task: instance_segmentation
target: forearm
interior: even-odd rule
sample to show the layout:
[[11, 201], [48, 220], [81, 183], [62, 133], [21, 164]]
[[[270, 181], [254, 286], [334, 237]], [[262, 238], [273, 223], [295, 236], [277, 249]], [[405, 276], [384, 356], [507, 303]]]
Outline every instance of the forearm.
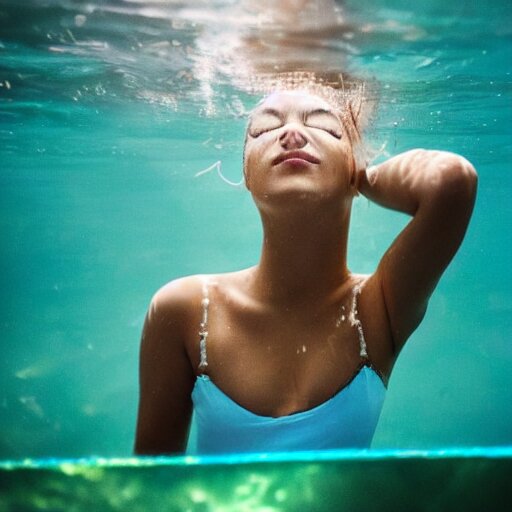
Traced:
[[413, 215], [423, 206], [434, 206], [440, 202], [448, 202], [466, 204], [472, 209], [476, 187], [476, 172], [470, 163], [462, 157], [453, 153], [415, 149], [398, 155], [378, 165], [359, 172], [358, 179], [358, 191], [372, 201], [385, 207]]

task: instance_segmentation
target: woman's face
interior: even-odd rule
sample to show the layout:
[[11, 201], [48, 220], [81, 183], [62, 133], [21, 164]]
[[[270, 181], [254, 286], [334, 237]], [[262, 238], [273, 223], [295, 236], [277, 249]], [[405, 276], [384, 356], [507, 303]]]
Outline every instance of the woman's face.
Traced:
[[351, 145], [344, 126], [329, 104], [321, 98], [302, 91], [286, 91], [274, 93], [266, 98], [253, 112], [250, 118], [244, 154], [244, 170], [247, 186], [258, 204], [273, 203], [275, 199], [297, 201], [301, 199], [311, 198], [324, 199], [335, 197], [352, 197], [354, 189], [353, 180], [355, 173]]

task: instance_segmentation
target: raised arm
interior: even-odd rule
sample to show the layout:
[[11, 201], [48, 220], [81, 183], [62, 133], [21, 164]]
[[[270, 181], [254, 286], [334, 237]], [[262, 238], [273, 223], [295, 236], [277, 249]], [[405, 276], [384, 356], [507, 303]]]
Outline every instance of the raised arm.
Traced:
[[135, 454], [144, 455], [183, 453], [186, 447], [192, 414], [191, 394], [194, 383], [194, 373], [185, 349], [184, 338], [186, 331], [187, 313], [183, 298], [180, 294], [182, 286], [171, 283], [158, 292], [153, 298], [147, 313], [142, 335], [140, 357], [140, 395], [135, 446]]
[[423, 318], [430, 297], [438, 281], [462, 242], [473, 208], [476, 193], [477, 175], [472, 165], [461, 156], [446, 152], [417, 149], [400, 154], [379, 165], [359, 172], [358, 190], [369, 199], [385, 207], [413, 215], [412, 219], [384, 254], [373, 277], [381, 288], [389, 320], [395, 350], [397, 354], [407, 339]]

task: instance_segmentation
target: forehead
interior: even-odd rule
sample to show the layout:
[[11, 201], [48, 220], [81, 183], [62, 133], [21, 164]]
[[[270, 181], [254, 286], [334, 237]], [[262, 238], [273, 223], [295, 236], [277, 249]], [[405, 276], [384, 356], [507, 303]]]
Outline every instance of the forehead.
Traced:
[[304, 111], [318, 109], [322, 109], [330, 111], [335, 111], [330, 104], [322, 98], [311, 94], [306, 91], [296, 91], [280, 91], [272, 93], [260, 102], [253, 111], [253, 115], [265, 109], [274, 109], [280, 111], [293, 111], [291, 110]]

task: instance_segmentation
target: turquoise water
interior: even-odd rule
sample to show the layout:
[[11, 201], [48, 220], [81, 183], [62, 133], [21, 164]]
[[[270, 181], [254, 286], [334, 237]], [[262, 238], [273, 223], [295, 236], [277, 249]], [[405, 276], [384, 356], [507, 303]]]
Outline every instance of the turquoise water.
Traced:
[[[168, 280], [185, 274], [229, 271], [257, 262], [261, 233], [258, 216], [247, 191], [227, 186], [213, 172], [196, 178], [195, 174], [221, 159], [226, 177], [239, 181], [245, 115], [258, 99], [241, 88], [229, 54], [217, 55], [229, 35], [243, 34], [251, 20], [233, 14], [234, 2], [141, 2], [116, 0], [101, 2], [4, 0], [0, 2], [0, 144], [1, 299], [2, 353], [0, 372], [0, 458], [108, 456], [126, 456], [131, 453], [137, 402], [137, 364], [139, 337], [146, 308], [154, 291]], [[512, 295], [510, 199], [512, 195], [511, 163], [511, 10], [507, 1], [453, 3], [432, 0], [411, 8], [406, 1], [346, 1], [343, 6], [349, 27], [342, 36], [318, 38], [300, 54], [315, 60], [320, 47], [323, 64], [374, 79], [379, 91], [379, 108], [368, 138], [390, 155], [416, 146], [456, 151], [472, 161], [480, 174], [479, 190], [473, 220], [458, 255], [441, 280], [423, 324], [408, 343], [394, 369], [384, 410], [374, 439], [373, 448], [425, 449], [439, 447], [510, 445], [512, 440], [511, 325]], [[372, 272], [382, 253], [407, 219], [359, 199], [354, 206], [349, 263], [354, 272]]]

